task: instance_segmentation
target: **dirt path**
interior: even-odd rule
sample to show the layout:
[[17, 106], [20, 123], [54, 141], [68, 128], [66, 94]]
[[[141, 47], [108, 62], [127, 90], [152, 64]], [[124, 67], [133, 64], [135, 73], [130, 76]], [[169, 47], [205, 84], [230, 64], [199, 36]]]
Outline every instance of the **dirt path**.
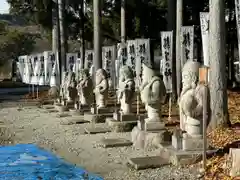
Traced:
[[152, 155], [158, 154], [158, 151], [149, 152], [145, 152], [142, 150], [137, 150], [132, 147], [126, 147], [103, 149], [105, 148], [96, 147], [96, 142], [104, 137], [109, 138], [123, 137], [124, 138], [130, 138], [130, 133], [112, 133], [89, 135], [84, 134], [84, 128], [88, 126], [93, 126], [90, 124], [64, 125], [59, 124], [62, 119], [56, 117], [54, 113], [48, 114], [45, 110], [33, 106], [20, 108], [18, 107], [9, 107], [1, 108], [0, 113], [1, 120], [5, 122], [15, 136], [14, 137], [15, 143], [34, 143], [57, 154], [72, 163], [83, 167], [90, 172], [98, 174], [106, 180], [178, 180], [182, 179], [191, 180], [191, 179], [196, 180], [196, 174], [193, 168], [181, 168], [166, 166], [161, 168], [139, 171], [130, 170], [126, 165], [127, 159], [130, 157], [137, 157], [145, 154]]

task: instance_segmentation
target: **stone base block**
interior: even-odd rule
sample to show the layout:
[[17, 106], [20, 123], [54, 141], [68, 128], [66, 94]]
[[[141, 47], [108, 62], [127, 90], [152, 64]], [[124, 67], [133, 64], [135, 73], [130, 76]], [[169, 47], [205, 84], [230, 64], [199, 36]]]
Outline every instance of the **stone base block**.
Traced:
[[172, 140], [172, 145], [175, 149], [180, 150], [182, 149], [182, 137], [183, 133], [181, 129], [176, 129], [173, 131]]
[[113, 113], [113, 110], [112, 109], [108, 107], [100, 108], [91, 107], [91, 113], [94, 114], [100, 114]]
[[148, 156], [144, 157], [131, 158], [128, 160], [128, 164], [131, 168], [132, 167], [137, 170], [141, 170], [151, 168], [159, 168], [165, 165], [168, 165], [169, 164], [168, 160], [159, 156]]
[[[201, 160], [202, 160], [202, 150], [179, 150], [175, 149], [172, 145], [168, 144], [161, 144], [159, 147], [160, 152], [160, 156], [163, 157], [168, 158], [170, 163], [176, 166], [183, 166], [197, 163], [198, 162]], [[206, 154], [211, 154], [214, 152], [216, 152], [216, 150], [207, 150]]]
[[110, 129], [105, 127], [90, 127], [83, 129], [86, 131], [84, 132], [88, 134], [92, 134], [105, 133], [110, 132]]
[[83, 111], [76, 109], [69, 109], [70, 114], [73, 116], [80, 116], [84, 115]]
[[182, 149], [186, 151], [186, 150], [190, 151], [194, 151], [199, 150], [200, 152], [203, 148], [203, 140], [202, 136], [197, 137], [193, 137], [186, 135], [185, 137], [183, 134], [182, 143]]
[[146, 131], [158, 131], [165, 130], [165, 123], [161, 122], [150, 122], [142, 121], [138, 121], [138, 128]]
[[56, 111], [57, 109], [60, 113], [68, 111], [68, 107], [67, 106], [59, 105], [55, 105]]
[[118, 121], [135, 121], [137, 118], [135, 114], [128, 114], [116, 113], [117, 112], [113, 113], [113, 119], [117, 120]]
[[91, 109], [89, 105], [80, 105], [79, 108], [79, 110], [83, 111], [87, 111]]
[[118, 147], [131, 146], [132, 144], [132, 142], [126, 139], [119, 138], [121, 139], [103, 139], [97, 144], [100, 146], [106, 148]]
[[132, 130], [131, 135], [132, 141], [134, 146], [137, 148], [147, 149], [150, 148], [157, 148], [162, 143], [170, 143], [171, 141], [171, 133], [165, 130], [158, 131], [152, 132], [140, 130], [137, 126]]
[[50, 110], [54, 109], [56, 107], [52, 105], [43, 105], [43, 107], [42, 105], [43, 109]]
[[112, 132], [130, 132], [134, 127], [135, 126], [137, 125], [137, 121], [118, 121], [112, 118], [106, 118], [106, 122], [107, 124], [110, 128]]
[[94, 123], [105, 123], [105, 121], [107, 117], [111, 117], [112, 116], [112, 112], [111, 114], [96, 114], [88, 113], [84, 113], [84, 120]]
[[66, 105], [69, 109], [74, 109], [75, 107], [75, 105], [73, 101], [68, 101], [67, 100]]
[[59, 123], [62, 125], [69, 125], [78, 124], [82, 124], [87, 122], [89, 121], [85, 121], [83, 118], [82, 116], [82, 118], [80, 117], [74, 116], [76, 117], [66, 117]]

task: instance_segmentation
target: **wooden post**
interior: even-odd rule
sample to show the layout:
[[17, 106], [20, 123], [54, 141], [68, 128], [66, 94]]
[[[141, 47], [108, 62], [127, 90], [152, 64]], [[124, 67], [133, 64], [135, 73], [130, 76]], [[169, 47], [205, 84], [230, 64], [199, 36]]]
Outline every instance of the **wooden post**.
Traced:
[[32, 98], [36, 97], [35, 96], [35, 93], [34, 84], [32, 86]]
[[207, 157], [206, 159], [207, 142], [207, 131], [208, 109], [208, 76], [208, 68], [209, 67], [205, 66], [199, 69], [199, 74], [200, 80], [199, 78], [200, 83], [204, 85], [203, 103], [203, 155], [202, 153], [203, 159], [203, 169], [205, 173], [206, 171], [206, 163]]
[[172, 108], [172, 93], [169, 93], [169, 108], [168, 121], [171, 121], [171, 114], [172, 110], [171, 112]]

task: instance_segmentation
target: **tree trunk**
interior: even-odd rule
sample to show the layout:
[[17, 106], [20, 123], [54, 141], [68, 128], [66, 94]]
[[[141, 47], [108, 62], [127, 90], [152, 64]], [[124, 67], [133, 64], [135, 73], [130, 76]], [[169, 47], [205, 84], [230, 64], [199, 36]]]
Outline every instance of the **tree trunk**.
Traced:
[[183, 21], [183, 0], [177, 0], [176, 6], [177, 10], [176, 17], [177, 20], [176, 25], [176, 77], [177, 83], [176, 81], [177, 87], [177, 93], [178, 97], [180, 97], [181, 89], [181, 75], [182, 77], [181, 71], [182, 67], [181, 66], [181, 39], [180, 41], [181, 35], [181, 29]]
[[209, 21], [210, 30], [209, 34], [210, 40], [210, 79], [209, 83], [210, 97], [211, 117], [209, 126], [209, 130], [213, 129], [220, 126], [226, 126], [228, 122], [228, 107], [227, 84], [226, 73], [225, 40], [225, 19], [224, 0], [210, 0]]
[[85, 19], [84, 15], [85, 11], [84, 13], [84, 0], [81, 0], [80, 3], [80, 12], [79, 16], [80, 14], [81, 23], [80, 32], [81, 46], [80, 51], [82, 60], [81, 58], [81, 67], [84, 67], [84, 63], [85, 51], [85, 46], [84, 31], [84, 17]]
[[[61, 56], [60, 50], [61, 46], [60, 45], [60, 35], [59, 18], [59, 13], [58, 4], [58, 0], [54, 0], [53, 3], [55, 3], [52, 7], [52, 24], [53, 22], [52, 31], [52, 51], [55, 55], [55, 59], [59, 58], [58, 59], [59, 71], [60, 69], [61, 71], [62, 63], [61, 59], [60, 54]], [[59, 73], [60, 79], [60, 83], [62, 79], [61, 78], [62, 72], [60, 71]]]
[[125, 6], [126, 8], [125, 4], [125, 0], [121, 0], [121, 42], [125, 42], [126, 40], [126, 32], [125, 23], [126, 25], [125, 20]]
[[[58, 19], [58, 15], [56, 7], [53, 7], [52, 10], [52, 50], [55, 54], [57, 52], [58, 48], [58, 39], [59, 41], [58, 37], [59, 27]], [[55, 2], [56, 4], [56, 1]]]
[[176, 48], [175, 44], [176, 40], [176, 0], [168, 0], [168, 31], [173, 31], [173, 46], [172, 67], [172, 98], [173, 102], [176, 102], [177, 98], [177, 88], [176, 77], [177, 79], [176, 72]]
[[60, 71], [64, 72], [62, 71], [67, 71], [66, 63], [66, 59], [67, 47], [66, 48], [67, 41], [66, 37], [65, 20], [65, 1], [63, 0], [58, 0], [59, 16], [60, 35], [61, 52], [61, 62], [62, 66], [60, 70]]
[[102, 68], [102, 50], [101, 33], [101, 11], [102, 1], [100, 0], [93, 0], [93, 12], [94, 30], [94, 63], [94, 67], [95, 71], [101, 68]]

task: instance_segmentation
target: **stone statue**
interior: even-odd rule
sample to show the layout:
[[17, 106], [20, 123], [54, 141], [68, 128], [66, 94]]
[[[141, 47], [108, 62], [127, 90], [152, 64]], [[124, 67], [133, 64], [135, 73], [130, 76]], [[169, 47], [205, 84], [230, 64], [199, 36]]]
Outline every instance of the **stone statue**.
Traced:
[[120, 70], [119, 86], [118, 95], [118, 101], [120, 102], [121, 106], [121, 113], [123, 114], [127, 114], [131, 113], [131, 106], [133, 102], [135, 90], [135, 85], [133, 73], [132, 69], [128, 66], [124, 65], [126, 66], [122, 66]]
[[73, 72], [68, 72], [68, 76], [66, 84], [67, 86], [67, 101], [70, 102], [74, 102], [74, 104], [76, 100], [78, 95], [77, 90], [77, 83], [75, 79], [75, 73]]
[[160, 77], [158, 76], [157, 72], [159, 72], [159, 68], [155, 65], [154, 60], [152, 55], [150, 59], [145, 58], [142, 64], [142, 83], [138, 90], [142, 101], [145, 105], [145, 108], [147, 112], [147, 118], [143, 120], [138, 121], [138, 126], [134, 127], [131, 133], [131, 137], [134, 147], [141, 148], [149, 148], [158, 147], [162, 143], [169, 143], [171, 138], [170, 133], [166, 130], [165, 124], [161, 118], [161, 107], [162, 101], [166, 94], [166, 91], [164, 83]]
[[153, 68], [143, 63], [142, 81], [142, 85], [140, 87], [140, 93], [142, 102], [145, 104], [145, 110], [146, 108], [148, 118], [146, 120], [145, 118], [145, 123], [154, 122], [161, 122], [161, 102], [163, 98], [166, 94], [166, 90], [163, 82], [161, 78], [156, 75], [156, 73]]
[[200, 63], [192, 61], [187, 61], [183, 67], [182, 72], [182, 91], [179, 100], [180, 122], [180, 128], [184, 131], [186, 131], [188, 135], [194, 136], [198, 136], [202, 134], [202, 130], [201, 126], [202, 122], [203, 102], [203, 100], [204, 86], [199, 84], [198, 85], [199, 79], [199, 68], [201, 67]]
[[62, 77], [63, 75], [62, 82], [60, 88], [60, 96], [62, 101], [64, 101], [66, 99], [67, 95], [67, 86], [68, 76], [68, 72], [63, 72], [63, 73]]
[[117, 47], [117, 58], [119, 61], [120, 66], [126, 65], [127, 59], [127, 47], [125, 43], [119, 43]]
[[103, 69], [98, 69], [96, 72], [96, 80], [95, 78], [96, 85], [94, 90], [96, 102], [97, 108], [101, 108], [106, 107], [107, 104], [106, 103], [108, 96], [108, 90], [109, 88], [107, 74], [105, 70]]
[[93, 83], [89, 73], [88, 69], [82, 69], [79, 74], [80, 74], [80, 80], [77, 86], [78, 93], [79, 99], [80, 104], [84, 106], [89, 106], [93, 103], [94, 99], [93, 94]]

